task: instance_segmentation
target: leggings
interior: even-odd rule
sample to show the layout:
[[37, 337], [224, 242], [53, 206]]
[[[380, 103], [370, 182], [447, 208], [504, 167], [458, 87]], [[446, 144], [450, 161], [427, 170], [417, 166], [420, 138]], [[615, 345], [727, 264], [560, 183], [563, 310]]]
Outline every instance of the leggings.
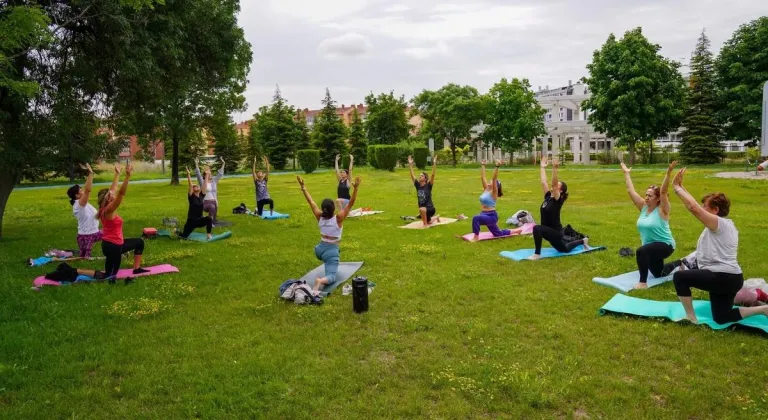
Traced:
[[673, 277], [674, 286], [679, 297], [691, 297], [691, 287], [709, 292], [712, 316], [713, 320], [718, 324], [722, 324], [740, 321], [742, 317], [738, 309], [733, 307], [736, 295], [743, 286], [743, 274], [718, 273], [707, 270], [698, 269], [680, 271], [676, 272]]
[[77, 234], [77, 241], [79, 249], [79, 258], [90, 258], [93, 245], [97, 242], [102, 240], [102, 232], [100, 231], [93, 234], [85, 235]]
[[543, 225], [535, 225], [533, 231], [535, 246], [535, 254], [541, 255], [542, 239], [546, 239], [558, 252], [565, 253], [571, 252], [575, 247], [583, 244], [585, 240], [579, 240], [571, 242], [565, 242], [563, 234], [561, 230], [557, 230]]
[[674, 251], [674, 248], [668, 244], [660, 242], [651, 242], [642, 246], [636, 250], [636, 259], [638, 268], [640, 275], [640, 283], [647, 283], [649, 269], [655, 278], [660, 277], [665, 270], [664, 259], [669, 257]]
[[183, 233], [179, 236], [186, 238], [193, 232], [195, 228], [206, 227], [206, 232], [210, 234], [212, 230], [213, 220], [210, 216], [207, 216], [196, 219], [188, 219], [184, 226]]
[[274, 207], [274, 203], [272, 199], [268, 198], [257, 201], [257, 213], [260, 217], [262, 215], [264, 206], [268, 204], [271, 212], [273, 211]]
[[204, 203], [203, 208], [204, 212], [208, 213], [214, 223], [217, 221], [217, 217], [218, 205], [216, 201], [214, 200], [204, 200]]
[[494, 237], [507, 236], [511, 234], [511, 231], [507, 229], [501, 230], [498, 226], [498, 215], [496, 211], [484, 211], [472, 218], [472, 225], [473, 233], [477, 236], [480, 232], [482, 224], [483, 225], [487, 226], [489, 231], [491, 232]]
[[102, 252], [106, 258], [105, 263], [105, 278], [115, 277], [119, 271], [122, 254], [126, 253], [130, 251], [134, 251], [134, 255], [142, 255], [144, 248], [144, 241], [139, 238], [127, 238], [122, 245], [115, 244], [108, 241], [102, 241]]
[[340, 250], [338, 244], [323, 242], [321, 242], [314, 248], [316, 257], [324, 263], [325, 275], [329, 285], [335, 283], [340, 259]]

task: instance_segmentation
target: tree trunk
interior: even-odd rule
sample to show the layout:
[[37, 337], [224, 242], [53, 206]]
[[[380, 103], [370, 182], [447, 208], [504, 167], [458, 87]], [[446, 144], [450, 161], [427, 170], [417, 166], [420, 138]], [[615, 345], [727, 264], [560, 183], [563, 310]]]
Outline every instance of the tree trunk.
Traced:
[[649, 159], [649, 164], [653, 164], [653, 140], [650, 141], [649, 152], [650, 150]]
[[635, 145], [636, 145], [635, 141], [630, 141], [628, 145], [629, 156], [630, 160], [630, 166], [633, 166], [635, 163]]
[[176, 130], [174, 130], [172, 136], [172, 152], [171, 185], [179, 185], [179, 140], [178, 135]]
[[452, 154], [453, 162], [453, 167], [456, 167], [457, 163], [456, 152], [456, 144], [455, 140], [452, 140], [450, 141]]
[[3, 229], [3, 220], [5, 208], [9, 198], [11, 194], [18, 179], [15, 175], [5, 170], [0, 170], [0, 239], [2, 239]]

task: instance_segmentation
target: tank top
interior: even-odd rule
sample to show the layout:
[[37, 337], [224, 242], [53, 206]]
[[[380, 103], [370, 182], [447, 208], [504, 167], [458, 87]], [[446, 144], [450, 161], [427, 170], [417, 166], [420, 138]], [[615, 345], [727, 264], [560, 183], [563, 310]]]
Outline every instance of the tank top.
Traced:
[[649, 215], [647, 211], [647, 206], [643, 206], [637, 221], [637, 227], [641, 237], [641, 241], [643, 245], [654, 242], [658, 242], [665, 243], [675, 248], [676, 244], [673, 238], [668, 221], [660, 217], [660, 208], [657, 206]]
[[482, 206], [489, 208], [495, 208], [496, 206], [496, 200], [493, 199], [492, 193], [488, 191], [484, 191], [480, 196], [480, 202]]
[[[321, 241], [329, 243], [336, 243], [340, 242], [342, 235], [343, 228], [338, 226], [338, 222], [336, 216], [334, 216], [329, 219], [325, 219], [321, 217], [318, 221], [318, 225], [320, 229], [321, 237]], [[334, 239], [328, 239], [330, 238], [336, 238]]]
[[102, 240], [118, 245], [123, 245], [124, 241], [123, 234], [123, 219], [118, 214], [114, 214], [113, 220], [108, 220], [103, 213], [100, 218], [103, 229], [103, 233]]
[[350, 195], [350, 191], [349, 180], [343, 181], [345, 180], [339, 180], [339, 182], [337, 190], [337, 194], [339, 199], [344, 199], [348, 200], [351, 199]]

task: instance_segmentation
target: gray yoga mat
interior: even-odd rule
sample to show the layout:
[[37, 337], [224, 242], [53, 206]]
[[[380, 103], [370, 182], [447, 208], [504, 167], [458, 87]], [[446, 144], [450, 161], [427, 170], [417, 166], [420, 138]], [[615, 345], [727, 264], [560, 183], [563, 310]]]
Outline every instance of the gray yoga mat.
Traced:
[[[339, 264], [336, 281], [332, 284], [327, 286], [321, 290], [322, 295], [326, 296], [330, 294], [340, 285], [350, 278], [363, 266], [364, 262], [343, 262]], [[324, 264], [320, 265], [299, 279], [304, 281], [313, 288], [317, 277], [323, 277], [325, 274]]]

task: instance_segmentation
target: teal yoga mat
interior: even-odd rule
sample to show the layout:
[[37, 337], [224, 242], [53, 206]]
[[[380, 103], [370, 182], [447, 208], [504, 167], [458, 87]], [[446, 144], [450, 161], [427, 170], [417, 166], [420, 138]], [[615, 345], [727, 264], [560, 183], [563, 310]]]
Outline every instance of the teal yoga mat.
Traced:
[[[579, 245], [569, 253], [562, 253], [552, 248], [542, 248], [541, 253], [541, 258], [551, 258], [575, 255], [606, 249], [603, 247], [592, 247], [588, 250], [584, 249], [583, 245]], [[502, 251], [499, 256], [517, 261], [521, 261], [525, 260], [533, 255], [535, 251], [534, 249], [520, 249], [522, 250], [510, 251]]]
[[[336, 288], [350, 278], [363, 266], [364, 262], [343, 262], [339, 264], [336, 281], [332, 284], [327, 286], [321, 290], [321, 294], [324, 296], [331, 294]], [[323, 277], [325, 274], [324, 264], [320, 265], [305, 275], [300, 279], [306, 282], [310, 287], [314, 287], [315, 280], [319, 277]]]
[[[594, 277], [592, 282], [616, 289], [626, 293], [634, 289], [640, 278], [640, 274], [638, 270], [632, 272], [626, 273], [608, 278]], [[672, 280], [675, 270], [670, 275], [658, 278], [653, 277], [653, 275], [649, 273], [647, 284], [649, 288], [659, 285]]]
[[254, 212], [253, 215], [257, 216], [264, 220], [271, 220], [286, 219], [290, 217], [288, 214], [283, 214], [276, 212], [272, 212], [271, 214], [269, 210], [265, 210], [262, 212], [262, 216], [258, 216], [258, 214]]
[[[677, 322], [685, 319], [685, 312], [680, 302], [662, 301], [655, 301], [637, 298], [621, 294], [617, 294], [600, 309], [601, 316], [609, 313], [626, 314], [647, 317], [653, 317], [666, 318]], [[692, 303], [699, 323], [716, 330], [726, 329], [735, 323], [719, 324], [712, 320], [710, 302], [697, 300]], [[761, 315], [756, 315], [742, 320], [735, 324], [758, 329], [768, 333], [768, 317]]]
[[205, 233], [198, 232], [194, 232], [190, 234], [187, 240], [201, 242], [212, 242], [224, 239], [231, 237], [232, 233], [233, 232], [228, 231], [212, 236], [210, 240], [208, 240]]

